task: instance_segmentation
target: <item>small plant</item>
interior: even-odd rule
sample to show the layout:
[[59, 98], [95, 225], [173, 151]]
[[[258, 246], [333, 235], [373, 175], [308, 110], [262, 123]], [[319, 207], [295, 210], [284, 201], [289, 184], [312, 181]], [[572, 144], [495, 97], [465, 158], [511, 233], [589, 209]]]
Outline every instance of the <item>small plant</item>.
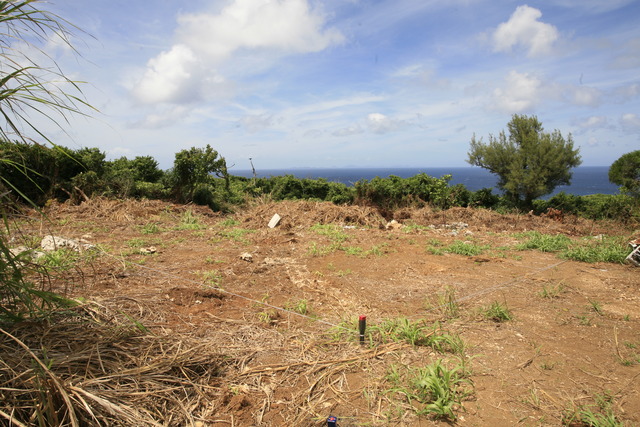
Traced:
[[219, 222], [219, 224], [224, 227], [231, 227], [235, 226], [239, 224], [239, 221], [236, 220], [232, 218], [227, 218], [223, 220]]
[[339, 277], [345, 277], [352, 274], [352, 270], [351, 269], [348, 269], [344, 270], [337, 270], [335, 274]]
[[409, 369], [404, 373], [396, 366], [391, 367], [386, 377], [387, 381], [391, 383], [392, 387], [388, 392], [402, 395], [408, 402], [418, 416], [432, 416], [436, 418], [443, 418], [453, 420], [457, 418], [455, 411], [462, 405], [462, 399], [470, 393], [466, 387], [470, 384], [466, 378], [466, 370], [460, 364], [450, 369], [444, 365], [442, 360], [436, 360], [435, 362], [422, 368]]
[[467, 256], [476, 256], [481, 254], [490, 247], [488, 246], [475, 244], [475, 243], [467, 241], [456, 241], [445, 249], [445, 252], [450, 253]]
[[559, 255], [563, 258], [588, 263], [604, 262], [615, 263], [622, 263], [628, 254], [628, 249], [623, 238], [617, 237], [605, 237], [600, 240], [593, 239], [584, 241], [580, 244], [566, 249]]
[[541, 297], [550, 299], [557, 298], [565, 289], [565, 285], [561, 282], [554, 285], [547, 286], [543, 284], [542, 292], [541, 290], [539, 294]]
[[597, 301], [593, 300], [589, 300], [590, 308], [596, 313], [601, 316], [603, 316], [604, 315], [601, 304]]
[[204, 227], [200, 222], [199, 216], [194, 215], [191, 209], [188, 209], [181, 215], [180, 222], [176, 228], [179, 230], [198, 230], [204, 228]]
[[302, 299], [292, 303], [288, 303], [284, 306], [289, 310], [290, 310], [299, 314], [306, 315], [310, 313], [310, 307], [307, 299]]
[[427, 301], [426, 306], [427, 310], [436, 311], [446, 318], [455, 318], [459, 316], [460, 312], [460, 308], [455, 295], [455, 290], [453, 287], [447, 286], [443, 292], [438, 293], [435, 302], [431, 302]]
[[511, 320], [512, 316], [506, 304], [507, 303], [503, 304], [497, 301], [493, 301], [490, 305], [484, 307], [481, 311], [483, 315], [486, 319], [491, 320], [495, 322], [503, 322]]
[[550, 370], [554, 369], [554, 368], [556, 364], [554, 363], [543, 362], [542, 364], [541, 362], [540, 368], [544, 370]]
[[591, 318], [587, 316], [583, 315], [578, 315], [580, 316], [576, 316], [579, 320], [579, 324], [583, 326], [589, 326], [591, 323]]
[[233, 240], [241, 243], [246, 244], [251, 243], [244, 237], [247, 235], [255, 232], [255, 230], [239, 228], [230, 228], [232, 229], [218, 231], [216, 234], [217, 235], [224, 238]]
[[266, 324], [271, 325], [275, 323], [279, 317], [277, 312], [275, 310], [269, 309], [258, 313], [257, 315], [260, 322]]
[[564, 235], [553, 235], [543, 234], [537, 231], [515, 234], [518, 238], [523, 237], [528, 239], [517, 246], [517, 250], [538, 250], [544, 252], [556, 252], [566, 250], [571, 243], [571, 239]]
[[156, 223], [146, 223], [141, 229], [141, 233], [144, 234], [154, 234], [160, 232], [160, 229]]
[[223, 277], [221, 273], [217, 270], [210, 270], [208, 271], [202, 271], [198, 273], [206, 284], [215, 287], [220, 287]]
[[568, 425], [580, 425], [596, 427], [622, 427], [625, 425], [618, 420], [613, 410], [613, 398], [608, 392], [594, 395], [595, 405], [583, 405], [567, 410], [563, 418], [563, 424]]
[[62, 248], [50, 252], [46, 252], [38, 261], [40, 265], [60, 271], [67, 271], [74, 267], [79, 260], [79, 254], [73, 250]]
[[313, 257], [324, 256], [334, 252], [339, 248], [339, 244], [333, 244], [326, 246], [322, 246], [317, 244], [316, 242], [312, 242], [307, 251], [308, 254]]
[[344, 232], [342, 228], [336, 225], [332, 224], [314, 224], [310, 229], [316, 233], [320, 235], [326, 236], [330, 239], [335, 242], [341, 243], [349, 239], [349, 235]]

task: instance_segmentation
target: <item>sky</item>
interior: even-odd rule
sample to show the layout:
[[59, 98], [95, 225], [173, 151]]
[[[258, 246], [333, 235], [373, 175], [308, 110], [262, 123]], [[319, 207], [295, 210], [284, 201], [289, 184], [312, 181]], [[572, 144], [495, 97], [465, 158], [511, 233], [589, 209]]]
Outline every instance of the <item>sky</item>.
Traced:
[[539, 1], [479, 0], [196, 0], [55, 0], [43, 6], [79, 27], [72, 41], [79, 55], [59, 43], [50, 43], [46, 50], [68, 76], [80, 82], [85, 100], [98, 110], [89, 117], [70, 117], [63, 131], [45, 122], [42, 126], [55, 143], [73, 148], [98, 147], [110, 158], [152, 155], [164, 170], [172, 166], [176, 151], [209, 145], [225, 158], [231, 171], [251, 169], [250, 158], [257, 169], [287, 169], [309, 167], [464, 167], [472, 135], [485, 140], [505, 129], [513, 114], [536, 115], [547, 131], [559, 130], [566, 138], [570, 132], [586, 166], [608, 166], [620, 156], [640, 147], [640, 0], [543, 0]]

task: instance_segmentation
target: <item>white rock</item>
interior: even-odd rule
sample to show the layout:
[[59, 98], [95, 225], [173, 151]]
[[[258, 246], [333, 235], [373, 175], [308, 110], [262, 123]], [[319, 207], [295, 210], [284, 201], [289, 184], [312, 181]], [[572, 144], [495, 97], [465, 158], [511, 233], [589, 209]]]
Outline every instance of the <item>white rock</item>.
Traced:
[[80, 245], [77, 241], [70, 239], [63, 238], [58, 236], [49, 235], [45, 236], [41, 242], [41, 247], [44, 252], [49, 252], [64, 248], [68, 248], [76, 251], [80, 251]]
[[270, 228], [274, 228], [277, 226], [281, 219], [281, 217], [280, 215], [276, 213], [271, 219], [268, 224], [269, 229]]
[[248, 253], [242, 253], [239, 258], [244, 261], [249, 262], [253, 262], [253, 258], [252, 254]]

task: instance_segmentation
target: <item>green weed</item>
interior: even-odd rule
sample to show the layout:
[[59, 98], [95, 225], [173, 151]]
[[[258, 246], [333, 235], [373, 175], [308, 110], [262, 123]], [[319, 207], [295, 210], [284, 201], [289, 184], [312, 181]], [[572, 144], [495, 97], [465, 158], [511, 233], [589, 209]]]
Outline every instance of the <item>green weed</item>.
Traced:
[[601, 316], [604, 315], [601, 304], [600, 302], [593, 300], [588, 300], [590, 309], [591, 309], [596, 313]]
[[201, 224], [199, 216], [193, 214], [192, 210], [188, 209], [182, 214], [180, 218], [180, 222], [176, 228], [178, 230], [198, 230], [204, 228], [205, 226]]
[[215, 287], [220, 287], [222, 282], [223, 277], [221, 273], [217, 270], [211, 270], [207, 271], [201, 271], [197, 273], [207, 285]]
[[614, 263], [622, 263], [625, 259], [629, 252], [624, 238], [616, 237], [604, 237], [598, 240], [594, 239], [584, 240], [579, 244], [566, 249], [559, 255], [566, 259], [589, 263], [603, 262]]
[[385, 379], [392, 385], [388, 393], [403, 396], [408, 402], [418, 416], [428, 416], [453, 420], [457, 418], [456, 412], [462, 405], [462, 399], [470, 394], [468, 387], [471, 383], [465, 378], [468, 374], [463, 365], [458, 365], [451, 368], [446, 367], [441, 359], [422, 368], [411, 368], [403, 370], [396, 366], [391, 366]]
[[564, 235], [553, 235], [543, 234], [537, 231], [532, 231], [530, 232], [520, 233], [516, 234], [516, 238], [528, 238], [525, 242], [519, 244], [516, 248], [519, 250], [538, 250], [544, 252], [556, 252], [566, 250], [571, 243], [571, 239]]
[[595, 404], [589, 405], [583, 405], [566, 410], [562, 420], [564, 425], [581, 425], [593, 427], [622, 427], [625, 425], [618, 420], [613, 410], [613, 396], [606, 391], [605, 393], [594, 395]]
[[467, 256], [476, 256], [481, 254], [491, 247], [487, 245], [480, 245], [472, 242], [466, 241], [456, 241], [445, 249], [445, 252], [455, 254]]
[[320, 235], [326, 236], [330, 239], [335, 242], [341, 243], [349, 239], [349, 235], [344, 232], [342, 228], [336, 225], [332, 224], [314, 224], [310, 229], [316, 233]]
[[426, 309], [432, 311], [436, 311], [444, 317], [448, 319], [453, 318], [457, 318], [460, 314], [460, 307], [455, 295], [455, 288], [447, 286], [444, 291], [437, 294], [434, 301], [427, 300], [425, 304]]
[[155, 223], [147, 223], [140, 230], [142, 234], [153, 234], [161, 232], [159, 226]]
[[563, 282], [561, 282], [554, 285], [548, 285], [550, 286], [543, 285], [543, 287], [539, 294], [541, 297], [550, 299], [557, 298], [565, 290], [565, 286]]
[[491, 320], [495, 322], [502, 322], [507, 321], [512, 319], [511, 313], [506, 304], [507, 303], [503, 304], [497, 301], [494, 301], [489, 305], [482, 308], [481, 311], [482, 314], [487, 320]]
[[310, 312], [310, 306], [308, 300], [304, 299], [301, 299], [297, 301], [285, 304], [285, 308], [294, 312], [299, 313], [297, 314], [308, 315]]

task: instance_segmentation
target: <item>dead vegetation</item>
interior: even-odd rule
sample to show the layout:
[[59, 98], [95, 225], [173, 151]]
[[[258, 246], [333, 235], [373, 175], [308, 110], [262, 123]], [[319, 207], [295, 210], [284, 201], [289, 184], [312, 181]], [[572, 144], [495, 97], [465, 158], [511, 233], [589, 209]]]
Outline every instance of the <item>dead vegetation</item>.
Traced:
[[[385, 230], [386, 219], [373, 208], [339, 206], [318, 202], [260, 203], [229, 217], [215, 214], [204, 208], [145, 201], [95, 199], [78, 205], [52, 205], [44, 225], [22, 222], [22, 229], [37, 234], [50, 231], [76, 238], [84, 235], [105, 252], [51, 279], [50, 285], [91, 301], [41, 322], [23, 323], [0, 329], [0, 415], [6, 423], [29, 425], [325, 425], [328, 415], [338, 415], [340, 427], [364, 425], [504, 425], [518, 423], [548, 425], [581, 421], [581, 410], [604, 414], [609, 408], [621, 422], [639, 422], [640, 396], [633, 385], [640, 374], [640, 340], [637, 311], [640, 280], [630, 266], [560, 261], [551, 254], [515, 251], [513, 233], [531, 230], [578, 237], [603, 233], [632, 235], [635, 231], [618, 224], [588, 221], [566, 216], [560, 221], [528, 215], [501, 215], [491, 211], [460, 208], [438, 211], [427, 208], [397, 210], [394, 219], [417, 228]], [[462, 364], [471, 371], [467, 380], [471, 392], [455, 408], [456, 418], [419, 414], [426, 408], [389, 379], [390, 373], [440, 364], [450, 367]], [[458, 352], [377, 335], [358, 345], [353, 318], [367, 313], [372, 331], [387, 319], [411, 319], [460, 338], [464, 348]], [[465, 240], [471, 245], [501, 247], [500, 251], [474, 256], [428, 254], [425, 248]], [[485, 320], [480, 310], [496, 301], [507, 304], [514, 319], [500, 323]], [[313, 231], [316, 224], [335, 225], [344, 248], [313, 255], [309, 247], [335, 247], [334, 237]], [[157, 245], [158, 253], [143, 256], [132, 242]], [[187, 212], [198, 227], [183, 229], [179, 224]], [[275, 212], [283, 218], [274, 231], [265, 227]], [[599, 396], [609, 396], [610, 406], [597, 407]], [[446, 225], [467, 223], [467, 234]], [[238, 258], [244, 252], [252, 253], [252, 263]], [[149, 235], [141, 231], [148, 224], [157, 225]]]

